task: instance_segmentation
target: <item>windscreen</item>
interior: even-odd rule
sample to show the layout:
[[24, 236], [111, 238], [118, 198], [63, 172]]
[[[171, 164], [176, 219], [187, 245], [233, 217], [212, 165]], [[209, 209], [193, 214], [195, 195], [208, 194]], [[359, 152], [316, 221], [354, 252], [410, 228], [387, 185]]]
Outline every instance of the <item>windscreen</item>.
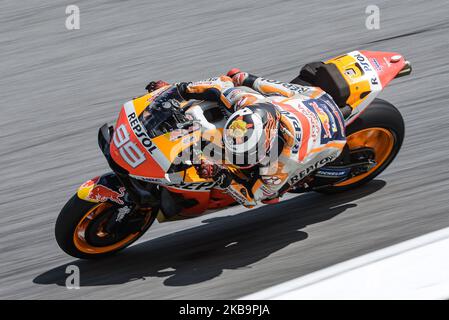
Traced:
[[139, 117], [139, 119], [145, 128], [151, 139], [171, 131], [178, 129], [178, 125], [187, 122], [188, 120], [179, 107], [179, 99], [181, 98], [178, 93], [176, 87], [172, 87], [159, 96], [143, 111]]

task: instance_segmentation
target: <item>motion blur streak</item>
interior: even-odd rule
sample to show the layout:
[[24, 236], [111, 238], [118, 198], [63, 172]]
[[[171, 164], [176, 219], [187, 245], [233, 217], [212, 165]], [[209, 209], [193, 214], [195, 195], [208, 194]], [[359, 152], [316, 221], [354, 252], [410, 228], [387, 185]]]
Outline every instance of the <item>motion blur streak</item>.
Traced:
[[[449, 120], [447, 14], [447, 1], [375, 1], [380, 8], [381, 30], [365, 29], [365, 9], [372, 1], [345, 2], [325, 1], [226, 1], [214, 3], [207, 1], [80, 1], [25, 1], [3, 0], [0, 12], [0, 95], [2, 99], [0, 141], [0, 298], [168, 298], [237, 298], [369, 252], [448, 226], [449, 161], [447, 130]], [[53, 237], [54, 222], [63, 204], [82, 182], [107, 170], [107, 165], [97, 147], [97, 129], [106, 121], [113, 122], [120, 105], [143, 92], [148, 81], [154, 79], [172, 81], [200, 79], [225, 72], [232, 67], [269, 77], [287, 81], [296, 76], [300, 65], [358, 49], [401, 52], [415, 67], [412, 75], [396, 81], [380, 95], [398, 107], [406, 120], [406, 138], [398, 158], [377, 180], [358, 190], [337, 196], [309, 194], [271, 206], [248, 211], [234, 208], [200, 219], [156, 226], [135, 245], [116, 257], [97, 262], [83, 262], [72, 259], [59, 250]], [[75, 4], [80, 7], [81, 29], [69, 31], [65, 28], [65, 6]], [[65, 269], [69, 263], [80, 267], [80, 290], [66, 290]]]

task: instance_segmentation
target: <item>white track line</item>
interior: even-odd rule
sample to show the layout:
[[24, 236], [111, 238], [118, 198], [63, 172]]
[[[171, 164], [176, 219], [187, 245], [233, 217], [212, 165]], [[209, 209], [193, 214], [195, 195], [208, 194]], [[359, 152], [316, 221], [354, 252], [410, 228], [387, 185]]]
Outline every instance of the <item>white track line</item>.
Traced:
[[411, 240], [364, 255], [267, 289], [241, 298], [261, 300], [266, 299], [449, 299], [449, 227]]

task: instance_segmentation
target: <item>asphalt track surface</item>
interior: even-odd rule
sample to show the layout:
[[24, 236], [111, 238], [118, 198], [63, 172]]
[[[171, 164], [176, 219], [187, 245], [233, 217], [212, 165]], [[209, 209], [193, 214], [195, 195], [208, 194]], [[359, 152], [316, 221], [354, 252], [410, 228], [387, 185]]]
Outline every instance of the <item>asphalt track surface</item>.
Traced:
[[[78, 1], [26, 1], [2, 0], [0, 10], [0, 119], [0, 299], [81, 299], [105, 298], [154, 299], [213, 299], [236, 298], [381, 248], [449, 226], [448, 194], [449, 188], [449, 87], [447, 55], [449, 51], [449, 4], [445, 1], [229, 1]], [[53, 235], [55, 219], [65, 202], [83, 181], [109, 170], [97, 146], [97, 130], [105, 122], [114, 122], [121, 104], [142, 92], [150, 79], [164, 79], [168, 81], [195, 80], [223, 73], [233, 66], [268, 77], [287, 81], [295, 77], [300, 65], [357, 49], [401, 52], [412, 62], [414, 70], [411, 76], [394, 81], [380, 96], [399, 107], [405, 119], [406, 139], [398, 158], [379, 178], [365, 187], [340, 195], [305, 194], [272, 206], [246, 210], [236, 207], [188, 221], [154, 225], [140, 241], [117, 256], [96, 262], [78, 260], [66, 255], [58, 248]], [[76, 3], [81, 9], [81, 30], [65, 30], [65, 6]], [[65, 288], [65, 269], [70, 263], [81, 267], [81, 287], [78, 291]], [[366, 30], [365, 9], [368, 4], [377, 4], [381, 11], [381, 30]]]

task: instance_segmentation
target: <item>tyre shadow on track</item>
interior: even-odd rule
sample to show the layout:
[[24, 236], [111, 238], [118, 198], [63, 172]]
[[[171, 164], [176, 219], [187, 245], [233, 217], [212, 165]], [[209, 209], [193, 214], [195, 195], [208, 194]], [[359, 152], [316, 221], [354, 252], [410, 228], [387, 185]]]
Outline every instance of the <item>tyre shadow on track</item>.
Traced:
[[67, 276], [65, 272], [67, 265], [77, 265], [80, 270], [80, 286], [98, 286], [120, 284], [153, 277], [164, 278], [163, 285], [168, 286], [185, 286], [207, 281], [219, 276], [226, 269], [252, 268], [250, 265], [260, 261], [272, 254], [293, 243], [307, 239], [308, 234], [300, 230], [307, 226], [328, 220], [357, 205], [351, 202], [372, 194], [383, 188], [387, 184], [381, 180], [375, 180], [367, 185], [358, 189], [335, 195], [326, 195], [311, 193], [273, 205], [269, 205], [235, 215], [208, 219], [204, 220], [202, 225], [137, 244], [114, 256], [96, 261], [77, 260], [57, 267], [37, 276], [32, 282], [39, 284], [56, 284], [64, 287]]

